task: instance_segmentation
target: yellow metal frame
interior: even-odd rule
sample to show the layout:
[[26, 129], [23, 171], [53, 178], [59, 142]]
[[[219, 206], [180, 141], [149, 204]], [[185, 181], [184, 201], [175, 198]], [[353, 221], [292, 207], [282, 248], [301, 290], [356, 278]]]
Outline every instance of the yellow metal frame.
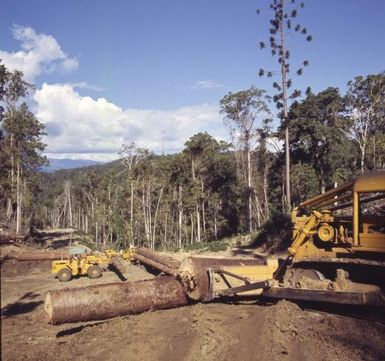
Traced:
[[[299, 207], [293, 209], [292, 216], [293, 226], [293, 241], [288, 250], [289, 255], [293, 256], [295, 261], [303, 260], [307, 258], [315, 259], [320, 257], [325, 258], [335, 258], [339, 255], [344, 255], [356, 252], [385, 252], [385, 234], [381, 233], [369, 233], [370, 227], [376, 224], [361, 219], [360, 210], [360, 195], [375, 192], [385, 192], [385, 172], [378, 172], [370, 174], [363, 175], [336, 188], [301, 203]], [[297, 216], [299, 209], [307, 207], [324, 207], [330, 205], [341, 199], [348, 199], [350, 196], [352, 200], [352, 228], [353, 234], [350, 242], [345, 240], [345, 243], [333, 243], [332, 241], [323, 248], [314, 244], [314, 237], [319, 224], [339, 223], [336, 217], [330, 216], [326, 218], [324, 215], [329, 213], [324, 211], [313, 210], [310, 216]]]

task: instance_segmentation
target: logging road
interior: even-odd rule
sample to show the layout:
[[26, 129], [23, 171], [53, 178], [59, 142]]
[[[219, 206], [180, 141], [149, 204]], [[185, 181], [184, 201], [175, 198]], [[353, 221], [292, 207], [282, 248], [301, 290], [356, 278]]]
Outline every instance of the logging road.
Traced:
[[[219, 303], [199, 304], [173, 309], [146, 313], [102, 321], [84, 322], [54, 326], [47, 324], [43, 307], [44, 292], [64, 287], [50, 275], [50, 262], [15, 262], [9, 260], [3, 262], [1, 268], [1, 343], [2, 361], [19, 360], [90, 360], [94, 361], [121, 360], [163, 360], [167, 361], [230, 360], [339, 360], [343, 361], [368, 360], [382, 360], [385, 353], [385, 318], [383, 312], [349, 310], [343, 309], [316, 309], [307, 307], [305, 311], [294, 303], [283, 301], [270, 305], [246, 303], [236, 305]], [[106, 272], [101, 279], [91, 280], [85, 277], [73, 280], [65, 285], [71, 288], [120, 281], [114, 273]], [[129, 280], [133, 281], [153, 277], [142, 268], [130, 266]]]

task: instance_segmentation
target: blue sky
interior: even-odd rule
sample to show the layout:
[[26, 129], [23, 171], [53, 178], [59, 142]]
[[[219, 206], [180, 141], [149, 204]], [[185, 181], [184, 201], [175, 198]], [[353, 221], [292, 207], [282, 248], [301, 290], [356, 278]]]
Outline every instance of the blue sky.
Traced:
[[[170, 152], [179, 150], [188, 137], [198, 131], [207, 131], [218, 139], [228, 136], [218, 112], [218, 102], [225, 93], [254, 85], [271, 91], [270, 83], [256, 76], [259, 68], [278, 69], [268, 52], [259, 51], [258, 42], [267, 38], [267, 28], [270, 13], [265, 0], [200, 0], [190, 1], [176, 0], [108, 1], [0, 0], [1, 12], [0, 56], [8, 67], [23, 66], [27, 76], [38, 86], [33, 98], [35, 114], [48, 126], [47, 151], [51, 156], [108, 160], [114, 157], [121, 143], [132, 141], [158, 152], [163, 148]], [[303, 89], [310, 85], [315, 92], [336, 85], [344, 91], [347, 81], [358, 75], [365, 75], [385, 70], [385, 0], [308, 0], [298, 19], [314, 37], [310, 44], [297, 38], [291, 39], [293, 60], [309, 59], [310, 66], [301, 78], [294, 78], [294, 85]], [[261, 14], [257, 17], [256, 8], [261, 8]]]

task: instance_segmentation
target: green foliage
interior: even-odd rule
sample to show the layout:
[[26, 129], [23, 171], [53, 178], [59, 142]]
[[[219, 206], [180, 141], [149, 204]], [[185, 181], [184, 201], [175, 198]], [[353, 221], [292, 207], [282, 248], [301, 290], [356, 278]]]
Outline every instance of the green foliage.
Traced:
[[[187, 245], [183, 247], [183, 251], [197, 251], [198, 253], [211, 252], [215, 252], [226, 251], [228, 248], [230, 244], [228, 239], [223, 239], [225, 240], [213, 241], [209, 242], [197, 243], [189, 245]], [[178, 251], [180, 249], [174, 249], [174, 251]]]
[[[365, 78], [361, 76], [356, 77], [353, 81], [348, 81], [348, 91], [345, 98], [346, 112], [346, 116], [340, 123], [340, 127], [345, 133], [357, 148], [360, 158], [360, 169], [362, 174], [368, 168], [366, 160], [367, 155], [366, 153], [369, 141], [371, 137], [384, 133], [385, 125], [385, 72], [369, 75]], [[376, 168], [375, 161], [373, 167]]]
[[369, 137], [367, 145], [366, 158], [366, 165], [368, 169], [372, 171], [377, 170], [385, 170], [385, 132], [378, 132]]
[[0, 159], [2, 167], [0, 174], [0, 215], [11, 227], [15, 227], [16, 233], [20, 233], [22, 226], [28, 227], [28, 221], [23, 223], [23, 219], [33, 218], [33, 213], [35, 209], [35, 200], [39, 190], [38, 169], [48, 161], [41, 154], [45, 146], [41, 140], [44, 134], [44, 127], [29, 109], [26, 103], [21, 101], [27, 96], [28, 92], [33, 86], [23, 81], [23, 74], [19, 71], [10, 72], [0, 63], [0, 98], [1, 102], [0, 117]]
[[[348, 139], [340, 130], [338, 125], [343, 117], [344, 111], [344, 104], [337, 88], [329, 88], [317, 94], [309, 93], [305, 99], [301, 102], [294, 103], [290, 108], [289, 115], [290, 146], [293, 164], [307, 162], [312, 167], [316, 174], [319, 185], [318, 192], [323, 191], [328, 184], [334, 181], [341, 181], [341, 169], [349, 169], [354, 158], [355, 154]], [[296, 177], [295, 171], [296, 167], [292, 168], [292, 177]], [[352, 175], [347, 173], [343, 180]]]
[[[178, 249], [202, 251], [221, 251], [232, 245], [232, 240], [223, 238], [260, 229], [253, 246], [265, 245], [268, 250], [275, 251], [285, 249], [290, 239], [290, 218], [281, 210], [285, 208], [285, 186], [284, 178], [285, 152], [271, 148], [273, 138], [282, 139], [285, 131], [290, 129], [291, 176], [292, 200], [296, 204], [333, 186], [334, 182], [341, 183], [360, 171], [385, 169], [385, 92], [385, 73], [355, 78], [349, 85], [347, 96], [341, 96], [338, 88], [328, 88], [314, 95], [309, 88], [304, 99], [292, 103], [288, 113], [288, 122], [283, 123], [276, 133], [272, 133], [270, 126], [269, 98], [264, 91], [254, 87], [225, 95], [220, 102], [220, 109], [234, 136], [234, 145], [218, 141], [207, 133], [197, 133], [186, 141], [183, 151], [175, 155], [158, 156], [132, 143], [122, 146], [120, 160], [103, 165], [56, 172], [42, 175], [37, 171], [46, 161], [42, 155], [44, 128], [22, 100], [32, 86], [23, 81], [21, 72], [10, 72], [0, 63], [1, 126], [0, 139], [0, 160], [2, 167], [0, 174], [0, 211], [3, 218], [12, 225], [21, 214], [27, 227], [31, 224], [41, 228], [76, 227], [84, 236], [89, 247], [98, 249], [109, 247], [120, 249], [133, 245], [164, 249]], [[270, 42], [274, 45], [273, 50], [285, 65], [285, 71], [289, 72], [288, 60], [291, 53], [278, 47], [275, 38], [279, 19], [273, 19]], [[290, 18], [286, 18], [285, 26], [307, 36], [308, 30], [293, 23], [297, 14], [291, 13]], [[283, 102], [283, 83], [274, 83], [276, 102]], [[281, 12], [280, 1], [273, 1], [275, 12]], [[286, 86], [290, 87], [291, 81], [287, 80]], [[260, 72], [272, 76], [272, 72]], [[306, 59], [302, 65], [308, 66]]]
[[268, 98], [265, 91], [254, 87], [252, 87], [246, 90], [242, 90], [234, 93], [230, 92], [220, 100], [220, 111], [225, 117], [225, 124], [234, 132], [240, 131], [241, 135], [242, 138], [254, 136], [252, 134], [258, 126], [257, 121], [261, 124], [268, 119], [270, 119], [270, 111], [268, 107], [269, 96]]
[[291, 242], [291, 220], [289, 216], [285, 213], [278, 212], [274, 212], [271, 217], [263, 226], [260, 231], [251, 245], [253, 247], [258, 247], [262, 246], [271, 253], [282, 251], [287, 249]]
[[317, 176], [316, 172], [312, 165], [305, 163], [300, 162], [291, 166], [291, 171], [292, 199], [294, 206], [298, 204], [308, 198], [319, 193], [319, 180]]

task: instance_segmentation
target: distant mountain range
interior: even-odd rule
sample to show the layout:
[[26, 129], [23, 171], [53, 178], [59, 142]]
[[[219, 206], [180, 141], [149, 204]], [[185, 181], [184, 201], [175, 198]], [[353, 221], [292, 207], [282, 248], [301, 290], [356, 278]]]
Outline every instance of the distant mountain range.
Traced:
[[45, 172], [51, 172], [56, 171], [62, 169], [69, 169], [78, 168], [96, 165], [100, 164], [104, 164], [101, 162], [91, 160], [81, 159], [73, 160], [75, 159], [55, 159], [49, 158], [49, 166], [43, 168], [42, 171]]

